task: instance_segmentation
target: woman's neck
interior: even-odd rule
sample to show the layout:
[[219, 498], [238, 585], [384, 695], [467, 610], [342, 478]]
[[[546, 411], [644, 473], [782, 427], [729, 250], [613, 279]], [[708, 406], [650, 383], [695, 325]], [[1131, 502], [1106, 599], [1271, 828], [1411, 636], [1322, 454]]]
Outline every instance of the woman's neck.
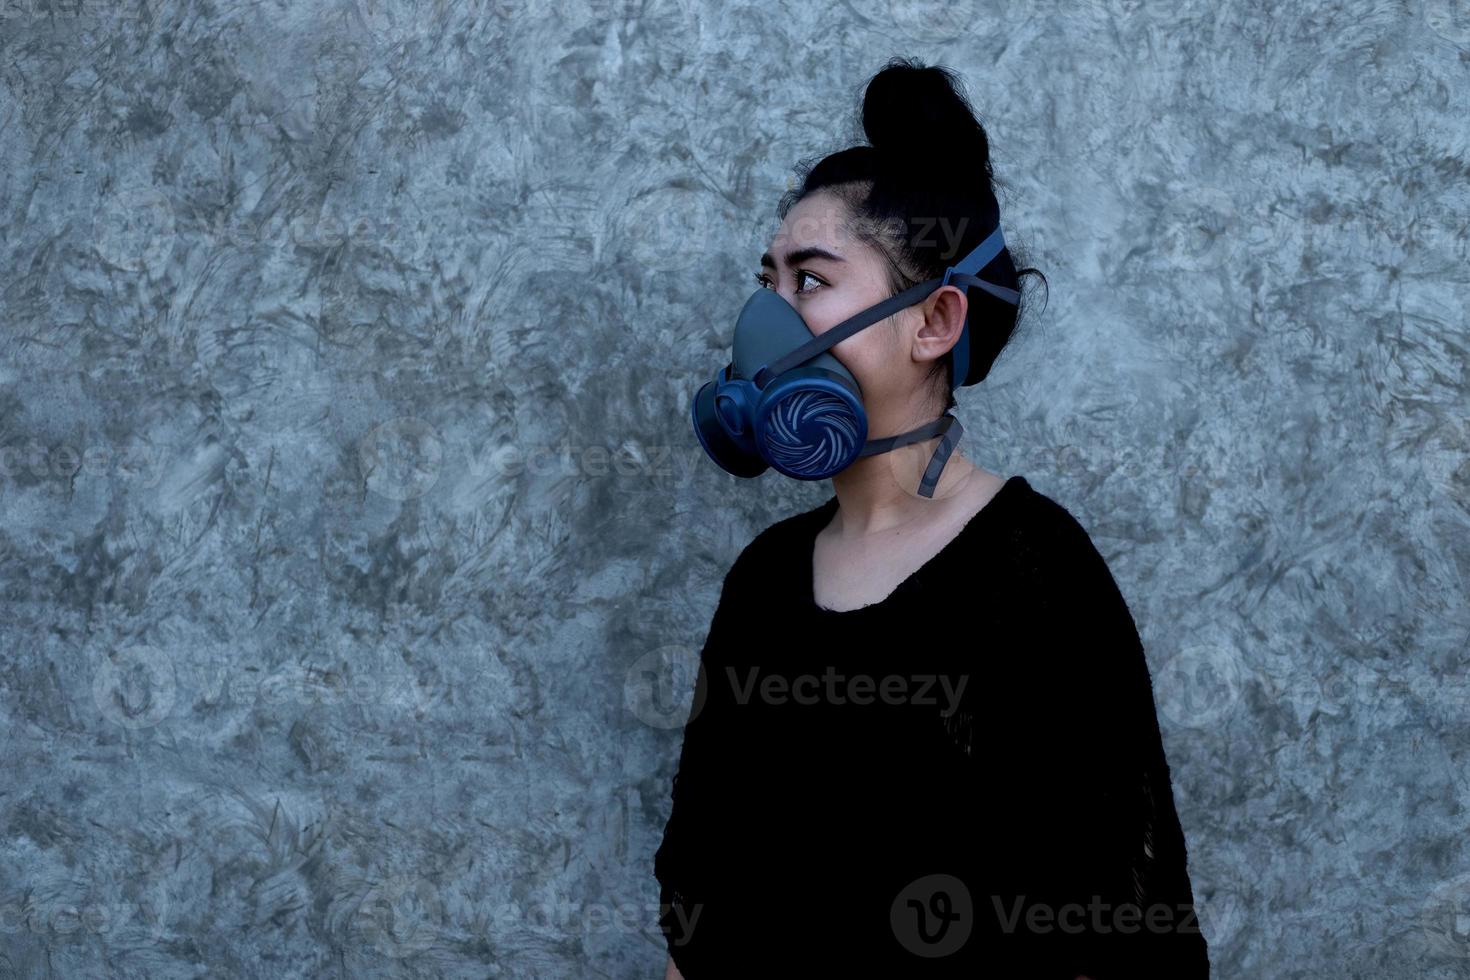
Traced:
[[915, 492], [938, 440], [932, 439], [858, 460], [831, 478], [839, 507], [828, 528], [832, 534], [854, 539], [887, 533], [907, 525], [923, 525], [944, 517], [952, 506], [965, 506], [972, 492], [981, 490], [975, 483], [999, 478], [975, 466], [956, 449], [948, 459], [931, 499], [920, 496]]

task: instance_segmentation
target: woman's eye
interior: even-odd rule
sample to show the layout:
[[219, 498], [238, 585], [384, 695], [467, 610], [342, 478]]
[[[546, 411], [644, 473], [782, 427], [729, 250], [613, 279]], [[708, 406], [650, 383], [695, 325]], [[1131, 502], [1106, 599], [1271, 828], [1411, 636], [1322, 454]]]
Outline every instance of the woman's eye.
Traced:
[[[823, 285], [822, 281], [813, 274], [804, 270], [799, 270], [795, 276], [798, 286], [797, 293], [811, 292], [811, 289], [803, 289], [799, 287], [808, 277], [819, 285]], [[753, 273], [755, 281], [764, 288], [774, 288], [768, 277], [762, 273]]]

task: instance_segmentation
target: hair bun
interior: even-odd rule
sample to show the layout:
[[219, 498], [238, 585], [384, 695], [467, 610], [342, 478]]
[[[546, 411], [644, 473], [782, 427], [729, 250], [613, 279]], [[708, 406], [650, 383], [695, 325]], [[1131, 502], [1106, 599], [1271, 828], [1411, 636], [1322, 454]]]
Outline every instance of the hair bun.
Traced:
[[[916, 60], [892, 59], [870, 80], [865, 93], [862, 112], [863, 129], [870, 144], [881, 153], [897, 159], [919, 152], [922, 165], [946, 169], [955, 165], [970, 171], [987, 166], [989, 158], [988, 139], [963, 92], [963, 84], [951, 71], [939, 66], [926, 66]], [[942, 149], [935, 157], [922, 152], [932, 145]]]

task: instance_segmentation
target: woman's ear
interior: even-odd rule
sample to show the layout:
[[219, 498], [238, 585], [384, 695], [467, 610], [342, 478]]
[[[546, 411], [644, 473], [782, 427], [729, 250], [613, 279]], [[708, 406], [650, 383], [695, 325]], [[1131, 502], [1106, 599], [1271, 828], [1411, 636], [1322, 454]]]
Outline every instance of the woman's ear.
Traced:
[[915, 335], [913, 356], [916, 361], [927, 361], [936, 360], [952, 349], [958, 342], [963, 331], [968, 310], [968, 300], [965, 292], [956, 286], [943, 286], [928, 297], [921, 307], [925, 320]]

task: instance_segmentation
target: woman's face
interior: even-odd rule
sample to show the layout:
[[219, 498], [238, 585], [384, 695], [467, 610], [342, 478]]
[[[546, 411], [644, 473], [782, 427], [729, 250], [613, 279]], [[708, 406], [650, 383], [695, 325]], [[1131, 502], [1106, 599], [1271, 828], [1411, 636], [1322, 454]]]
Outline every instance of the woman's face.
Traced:
[[[791, 207], [761, 261], [762, 287], [775, 290], [798, 312], [814, 335], [819, 335], [890, 295], [886, 260], [871, 246], [858, 240], [847, 227], [853, 216], [837, 196], [818, 190]], [[963, 293], [949, 287], [835, 344], [830, 351], [857, 378], [870, 422], [870, 439], [893, 433], [895, 424], [916, 414], [913, 398], [932, 399], [922, 380], [935, 360], [951, 348], [960, 335], [941, 310], [937, 315], [927, 312], [941, 293], [956, 294], [963, 305]], [[961, 309], [957, 326], [964, 324]], [[938, 306], [954, 303], [952, 297]]]

